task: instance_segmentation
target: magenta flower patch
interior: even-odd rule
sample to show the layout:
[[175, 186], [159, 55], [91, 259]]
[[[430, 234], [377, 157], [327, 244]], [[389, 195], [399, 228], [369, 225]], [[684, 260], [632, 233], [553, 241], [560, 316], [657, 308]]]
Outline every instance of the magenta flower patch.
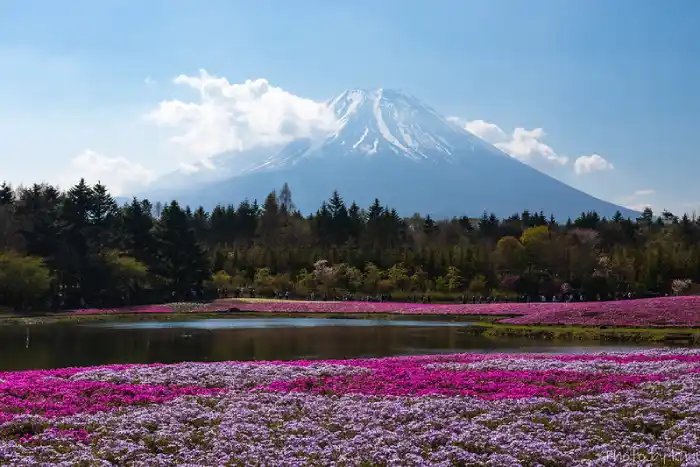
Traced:
[[171, 313], [173, 312], [172, 308], [166, 305], [146, 305], [142, 306], [134, 306], [115, 308], [104, 309], [94, 308], [78, 309], [73, 312], [77, 314], [90, 314], [109, 313], [113, 314], [118, 313]]
[[67, 379], [79, 370], [70, 370], [17, 372], [0, 374], [0, 422], [10, 420], [21, 415], [41, 415], [45, 417], [61, 417], [85, 412], [90, 413], [113, 410], [123, 407], [162, 403], [184, 395], [211, 394], [217, 390], [198, 387], [163, 386], [144, 384], [118, 384], [96, 381], [76, 381]]
[[641, 383], [665, 379], [664, 375], [656, 374], [626, 375], [554, 370], [512, 371], [451, 368], [444, 366], [432, 366], [423, 359], [417, 360], [407, 358], [394, 360], [378, 360], [366, 365], [373, 371], [357, 375], [345, 375], [272, 382], [266, 389], [281, 391], [296, 391], [326, 394], [358, 394], [384, 396], [418, 396], [429, 395], [452, 396], [471, 396], [486, 399], [514, 399], [536, 397], [571, 397], [587, 394], [596, 394], [632, 388]]
[[221, 299], [208, 304], [198, 303], [175, 303], [163, 305], [136, 306], [111, 309], [87, 309], [75, 310], [76, 314], [117, 313], [128, 313], [221, 312], [235, 308], [241, 311], [267, 313], [341, 313], [345, 314], [366, 313], [415, 315], [435, 315], [504, 316], [497, 322], [512, 324], [526, 324], [658, 327], [664, 326], [685, 327], [700, 327], [700, 296], [688, 296], [606, 302], [546, 303], [511, 303], [450, 305], [442, 304], [431, 305], [425, 304], [389, 302], [355, 302], [347, 301], [331, 302], [270, 300]]
[[626, 353], [603, 353], [582, 355], [468, 354], [331, 361], [183, 363], [172, 365], [114, 365], [90, 368], [0, 373], [0, 466], [75, 465], [393, 465], [411, 466], [454, 465], [700, 465], [700, 351], [687, 349]]
[[498, 322], [513, 324], [539, 324], [631, 326], [651, 327], [662, 326], [700, 326], [700, 296], [684, 296], [607, 302], [537, 303], [511, 303], [448, 305], [439, 304], [435, 305], [387, 302], [380, 303], [343, 301], [339, 302], [259, 301], [228, 299], [216, 301], [213, 306], [235, 307], [243, 311], [297, 313], [389, 313], [411, 315], [456, 315], [517, 316], [502, 319]]

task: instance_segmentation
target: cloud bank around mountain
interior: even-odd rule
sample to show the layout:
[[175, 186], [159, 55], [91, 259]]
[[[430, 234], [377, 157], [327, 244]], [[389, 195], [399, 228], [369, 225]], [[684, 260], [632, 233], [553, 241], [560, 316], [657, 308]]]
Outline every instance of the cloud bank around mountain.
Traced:
[[[335, 114], [325, 103], [301, 97], [271, 84], [265, 79], [246, 80], [242, 83], [230, 83], [226, 78], [213, 75], [203, 69], [195, 76], [179, 75], [171, 83], [196, 92], [196, 98], [174, 98], [160, 101], [144, 115], [145, 121], [163, 130], [170, 143], [191, 157], [186, 161], [173, 162], [174, 167], [185, 173], [207, 168], [214, 169], [210, 158], [226, 151], [234, 157], [256, 147], [282, 145], [301, 138], [314, 138], [333, 132], [338, 124]], [[524, 163], [536, 165], [543, 163], [562, 167], [569, 166], [570, 158], [559, 153], [544, 141], [546, 134], [542, 128], [527, 129], [519, 126], [511, 132], [504, 131], [499, 125], [479, 119], [470, 121], [455, 117], [448, 117], [451, 121]], [[145, 167], [124, 157], [109, 156], [87, 149], [71, 161], [71, 173], [81, 173], [90, 181], [102, 180], [118, 193], [152, 182], [155, 178], [153, 173]], [[577, 157], [573, 162], [574, 173], [581, 175], [604, 170], [611, 170], [615, 167], [599, 154]], [[144, 80], [145, 86], [154, 86], [156, 81], [149, 77]]]
[[243, 151], [254, 147], [284, 144], [300, 138], [308, 138], [332, 131], [337, 123], [334, 113], [324, 103], [300, 97], [270, 84], [264, 79], [248, 80], [241, 84], [232, 84], [225, 78], [212, 75], [201, 69], [198, 76], [180, 75], [173, 80], [174, 84], [181, 85], [197, 91], [199, 97], [195, 102], [175, 99], [162, 101], [145, 116], [147, 120], [161, 127], [172, 128], [176, 134], [171, 137], [171, 141], [203, 159], [227, 151]]
[[[163, 100], [146, 115], [146, 119], [157, 126], [173, 130], [170, 141], [188, 151], [207, 167], [207, 158], [223, 152], [235, 153], [261, 146], [281, 145], [300, 138], [313, 138], [334, 131], [338, 124], [335, 114], [325, 103], [301, 97], [273, 85], [264, 79], [248, 80], [240, 84], [230, 83], [226, 78], [215, 76], [202, 69], [197, 76], [179, 75], [172, 82], [197, 91], [198, 99], [189, 101], [177, 99]], [[448, 117], [452, 121], [513, 157], [528, 164], [535, 164], [541, 161], [563, 166], [570, 162], [570, 158], [559, 153], [542, 140], [547, 136], [542, 128], [529, 129], [518, 127], [508, 134], [496, 124], [480, 120], [467, 121], [457, 117]], [[578, 157], [574, 162], [574, 172], [580, 174], [613, 169], [613, 165], [598, 154]]]
[[[448, 117], [449, 120], [457, 124], [476, 136], [493, 145], [512, 157], [529, 164], [536, 164], [541, 161], [562, 166], [568, 165], [570, 158], [559, 153], [543, 141], [546, 134], [542, 128], [537, 128], [530, 130], [520, 127], [515, 128], [512, 133], [508, 134], [501, 127], [496, 124], [479, 119], [470, 121], [464, 120], [458, 117]], [[575, 159], [573, 165], [574, 172], [579, 175], [602, 171], [613, 170], [614, 165], [598, 154], [580, 156]]]
[[129, 190], [143, 186], [151, 182], [155, 179], [154, 173], [141, 165], [124, 157], [112, 157], [87, 149], [76, 156], [71, 160], [67, 171], [59, 175], [59, 184], [64, 188], [74, 185], [83, 177], [89, 184], [101, 183], [107, 186], [111, 193], [115, 195], [121, 195], [129, 192]]
[[466, 121], [458, 117], [448, 117], [448, 119], [478, 137], [493, 145], [512, 157], [526, 163], [532, 163], [541, 160], [561, 165], [565, 165], [569, 161], [568, 157], [559, 154], [550, 146], [541, 140], [547, 135], [541, 127], [530, 130], [518, 127], [509, 135], [496, 124], [480, 120]]

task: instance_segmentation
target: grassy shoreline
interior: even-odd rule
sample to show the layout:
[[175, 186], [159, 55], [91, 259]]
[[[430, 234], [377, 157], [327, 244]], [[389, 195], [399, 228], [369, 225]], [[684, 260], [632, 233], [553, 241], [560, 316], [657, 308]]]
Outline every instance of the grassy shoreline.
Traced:
[[496, 338], [524, 338], [547, 341], [592, 341], [645, 343], [660, 343], [680, 345], [700, 345], [700, 328], [682, 327], [630, 327], [563, 325], [522, 325], [504, 324], [496, 322], [506, 317], [501, 315], [402, 315], [387, 313], [335, 313], [269, 312], [242, 312], [212, 312], [148, 313], [45, 314], [30, 316], [0, 315], [0, 326], [29, 326], [38, 325], [154, 321], [181, 321], [207, 319], [268, 318], [364, 319], [395, 320], [434, 320], [470, 323], [460, 330], [476, 336]]
[[692, 328], [667, 327], [659, 328], [629, 327], [613, 327], [607, 326], [599, 327], [555, 325], [514, 325], [491, 323], [485, 323], [474, 326], [482, 329], [479, 335], [486, 337], [498, 337], [525, 338], [541, 340], [576, 341], [626, 342], [633, 343], [654, 343], [674, 345], [700, 345], [700, 328]]

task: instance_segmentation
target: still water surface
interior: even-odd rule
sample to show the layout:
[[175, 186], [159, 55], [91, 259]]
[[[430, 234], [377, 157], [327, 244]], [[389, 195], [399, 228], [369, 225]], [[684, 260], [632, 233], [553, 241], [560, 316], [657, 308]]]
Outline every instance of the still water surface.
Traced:
[[169, 363], [189, 361], [328, 359], [464, 352], [545, 352], [572, 353], [648, 348], [652, 347], [591, 343], [587, 344], [559, 342], [555, 343], [527, 339], [491, 338], [469, 335], [466, 330], [470, 323], [460, 322], [401, 319], [388, 320], [290, 318], [238, 318], [172, 322], [123, 322], [91, 324], [64, 324], [0, 327], [0, 370], [12, 370], [85, 366], [118, 363]]

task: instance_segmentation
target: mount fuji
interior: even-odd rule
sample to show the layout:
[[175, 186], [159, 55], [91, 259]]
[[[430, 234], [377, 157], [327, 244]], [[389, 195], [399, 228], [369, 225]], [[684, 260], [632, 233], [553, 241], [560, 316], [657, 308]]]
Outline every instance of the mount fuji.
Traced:
[[450, 121], [409, 94], [398, 90], [378, 89], [374, 90], [347, 90], [326, 103], [335, 113], [337, 120], [335, 131], [316, 138], [299, 139], [284, 145], [261, 147], [241, 153], [224, 153], [210, 158], [211, 166], [197, 165], [192, 172], [179, 171], [164, 175], [144, 193], [138, 194], [154, 201], [176, 199], [182, 204], [210, 209], [219, 204], [236, 204], [244, 199], [261, 201], [273, 190], [279, 190], [286, 182], [291, 187], [294, 203], [305, 214], [315, 211], [336, 189], [347, 202], [354, 201], [365, 208], [376, 198], [407, 217], [417, 212], [439, 218], [467, 215], [475, 218], [485, 211], [504, 217], [525, 210], [553, 214], [560, 219], [593, 210], [610, 217], [618, 210], [626, 217], [636, 217], [638, 213], [599, 199], [571, 187], [517, 160]]

